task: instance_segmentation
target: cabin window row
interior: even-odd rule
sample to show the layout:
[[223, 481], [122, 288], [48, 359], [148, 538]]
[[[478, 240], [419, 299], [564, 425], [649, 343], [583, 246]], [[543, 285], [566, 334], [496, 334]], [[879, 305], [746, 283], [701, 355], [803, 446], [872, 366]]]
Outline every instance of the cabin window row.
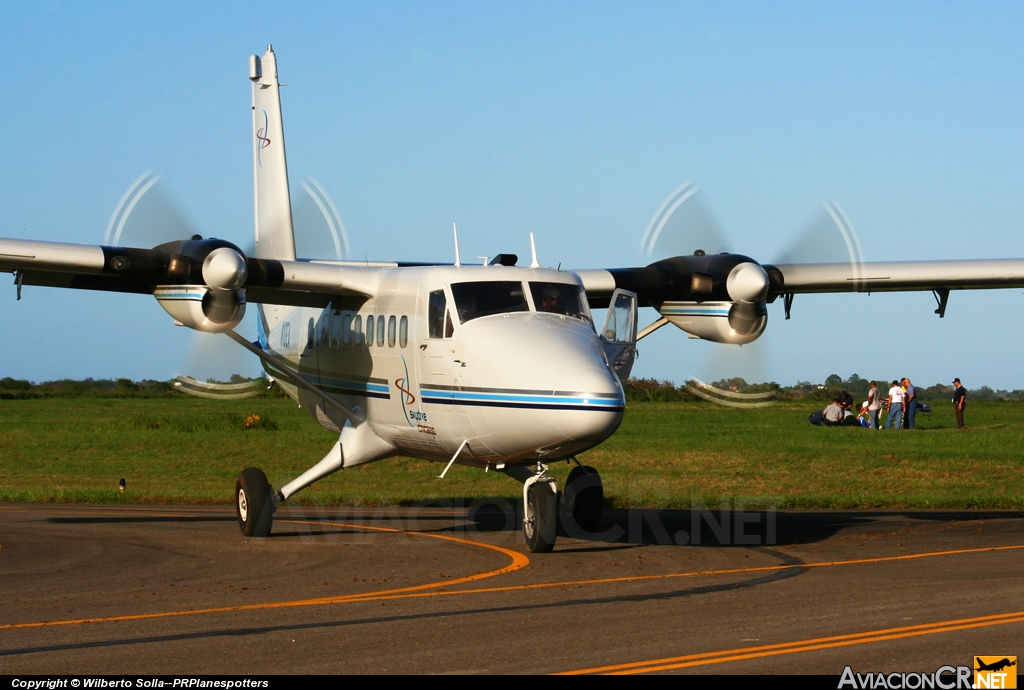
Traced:
[[314, 328], [312, 318], [310, 321], [309, 348], [317, 345], [333, 349], [364, 346], [369, 347], [394, 347], [407, 348], [409, 333], [409, 316], [382, 315], [366, 314], [364, 327], [364, 316], [359, 314], [330, 312], [328, 319], [322, 319], [320, 328]]

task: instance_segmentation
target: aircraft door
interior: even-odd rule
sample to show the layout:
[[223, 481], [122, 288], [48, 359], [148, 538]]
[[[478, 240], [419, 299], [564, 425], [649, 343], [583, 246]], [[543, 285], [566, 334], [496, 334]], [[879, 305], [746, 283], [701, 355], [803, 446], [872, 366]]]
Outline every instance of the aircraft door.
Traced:
[[600, 337], [609, 362], [623, 384], [628, 380], [636, 355], [637, 315], [637, 298], [636, 293], [617, 288], [612, 295], [604, 324], [600, 332]]
[[[420, 345], [420, 356], [419, 360], [421, 392], [424, 386], [431, 390], [431, 398], [452, 398], [452, 388], [455, 384], [454, 355], [452, 351], [454, 347], [454, 325], [451, 311], [444, 289], [429, 291], [427, 309], [427, 332]], [[444, 409], [452, 411], [452, 405], [444, 405]]]
[[302, 310], [306, 321], [305, 340], [301, 349], [299, 364], [300, 373], [314, 385], [319, 386], [320, 382], [318, 349], [324, 336], [324, 331], [328, 331], [326, 327], [329, 322], [327, 316], [331, 312], [325, 311], [319, 325], [309, 310]]

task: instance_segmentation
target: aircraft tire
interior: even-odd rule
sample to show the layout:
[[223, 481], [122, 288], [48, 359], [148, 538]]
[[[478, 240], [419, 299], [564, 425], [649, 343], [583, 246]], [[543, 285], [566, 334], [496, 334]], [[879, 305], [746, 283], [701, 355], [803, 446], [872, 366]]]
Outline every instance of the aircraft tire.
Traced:
[[580, 530], [587, 533], [595, 533], [599, 528], [603, 512], [604, 497], [602, 481], [597, 470], [589, 466], [577, 466], [572, 469], [567, 478], [561, 501], [561, 510], [566, 531], [570, 533]]
[[236, 514], [241, 531], [245, 536], [254, 537], [267, 537], [271, 530], [273, 518], [273, 505], [271, 488], [263, 471], [257, 468], [251, 467], [240, 472], [236, 480], [235, 499]]
[[557, 530], [557, 494], [547, 482], [536, 482], [527, 487], [526, 510], [523, 529], [527, 547], [532, 553], [544, 553], [552, 551], [555, 545]]

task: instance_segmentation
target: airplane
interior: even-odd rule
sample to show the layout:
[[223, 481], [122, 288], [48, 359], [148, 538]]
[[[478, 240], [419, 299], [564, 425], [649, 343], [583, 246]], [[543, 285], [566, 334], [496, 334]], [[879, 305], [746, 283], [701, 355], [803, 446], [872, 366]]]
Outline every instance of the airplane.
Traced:
[[[462, 264], [454, 228], [454, 264], [297, 259], [296, 255], [276, 55], [270, 45], [263, 56], [250, 55], [255, 252], [251, 257], [229, 241], [195, 235], [147, 249], [0, 238], [0, 270], [14, 273], [18, 300], [24, 285], [151, 294], [177, 325], [228, 336], [261, 360], [268, 375], [338, 439], [327, 455], [294, 480], [275, 490], [258, 467], [244, 468], [237, 477], [234, 501], [239, 527], [246, 537], [268, 536], [276, 508], [302, 489], [336, 471], [400, 455], [445, 463], [442, 478], [454, 464], [503, 473], [523, 484], [523, 535], [531, 553], [554, 549], [559, 521], [572, 531], [595, 532], [602, 518], [603, 488], [598, 471], [575, 458], [610, 437], [622, 422], [625, 404], [623, 384], [632, 369], [637, 341], [669, 323], [693, 337], [736, 346], [755, 341], [767, 327], [767, 305], [782, 296], [787, 320], [796, 294], [846, 292], [933, 291], [942, 318], [952, 289], [1024, 288], [1024, 259], [763, 264], [745, 255], [695, 251], [640, 267], [574, 270], [542, 268], [532, 236], [530, 265], [520, 266], [516, 255], [504, 253], [474, 265]], [[252, 343], [234, 331], [251, 303], [258, 312], [258, 340]], [[561, 491], [547, 469], [556, 461], [577, 462]], [[654, 308], [658, 320], [637, 331], [639, 308]], [[601, 329], [595, 328], [591, 308], [608, 309]]]
[[988, 671], [999, 672], [1006, 668], [1011, 667], [1016, 665], [1016, 660], [1012, 661], [1008, 658], [1004, 658], [991, 664], [987, 664], [976, 657], [977, 666], [974, 671]]

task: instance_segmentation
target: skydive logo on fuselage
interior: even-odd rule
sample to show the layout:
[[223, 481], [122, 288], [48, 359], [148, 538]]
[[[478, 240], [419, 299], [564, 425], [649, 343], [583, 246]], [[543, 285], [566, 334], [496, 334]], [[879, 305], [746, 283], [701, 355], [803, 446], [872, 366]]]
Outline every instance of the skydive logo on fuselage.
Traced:
[[1017, 687], [1017, 656], [974, 656], [974, 688], [980, 690], [997, 689], [1009, 689]]
[[394, 383], [399, 392], [398, 396], [403, 413], [408, 425], [411, 427], [417, 426], [412, 422], [427, 422], [427, 415], [420, 411], [408, 409], [418, 400], [410, 390], [411, 382], [409, 377], [407, 364], [403, 354], [401, 357], [405, 373], [405, 378], [396, 379]]

